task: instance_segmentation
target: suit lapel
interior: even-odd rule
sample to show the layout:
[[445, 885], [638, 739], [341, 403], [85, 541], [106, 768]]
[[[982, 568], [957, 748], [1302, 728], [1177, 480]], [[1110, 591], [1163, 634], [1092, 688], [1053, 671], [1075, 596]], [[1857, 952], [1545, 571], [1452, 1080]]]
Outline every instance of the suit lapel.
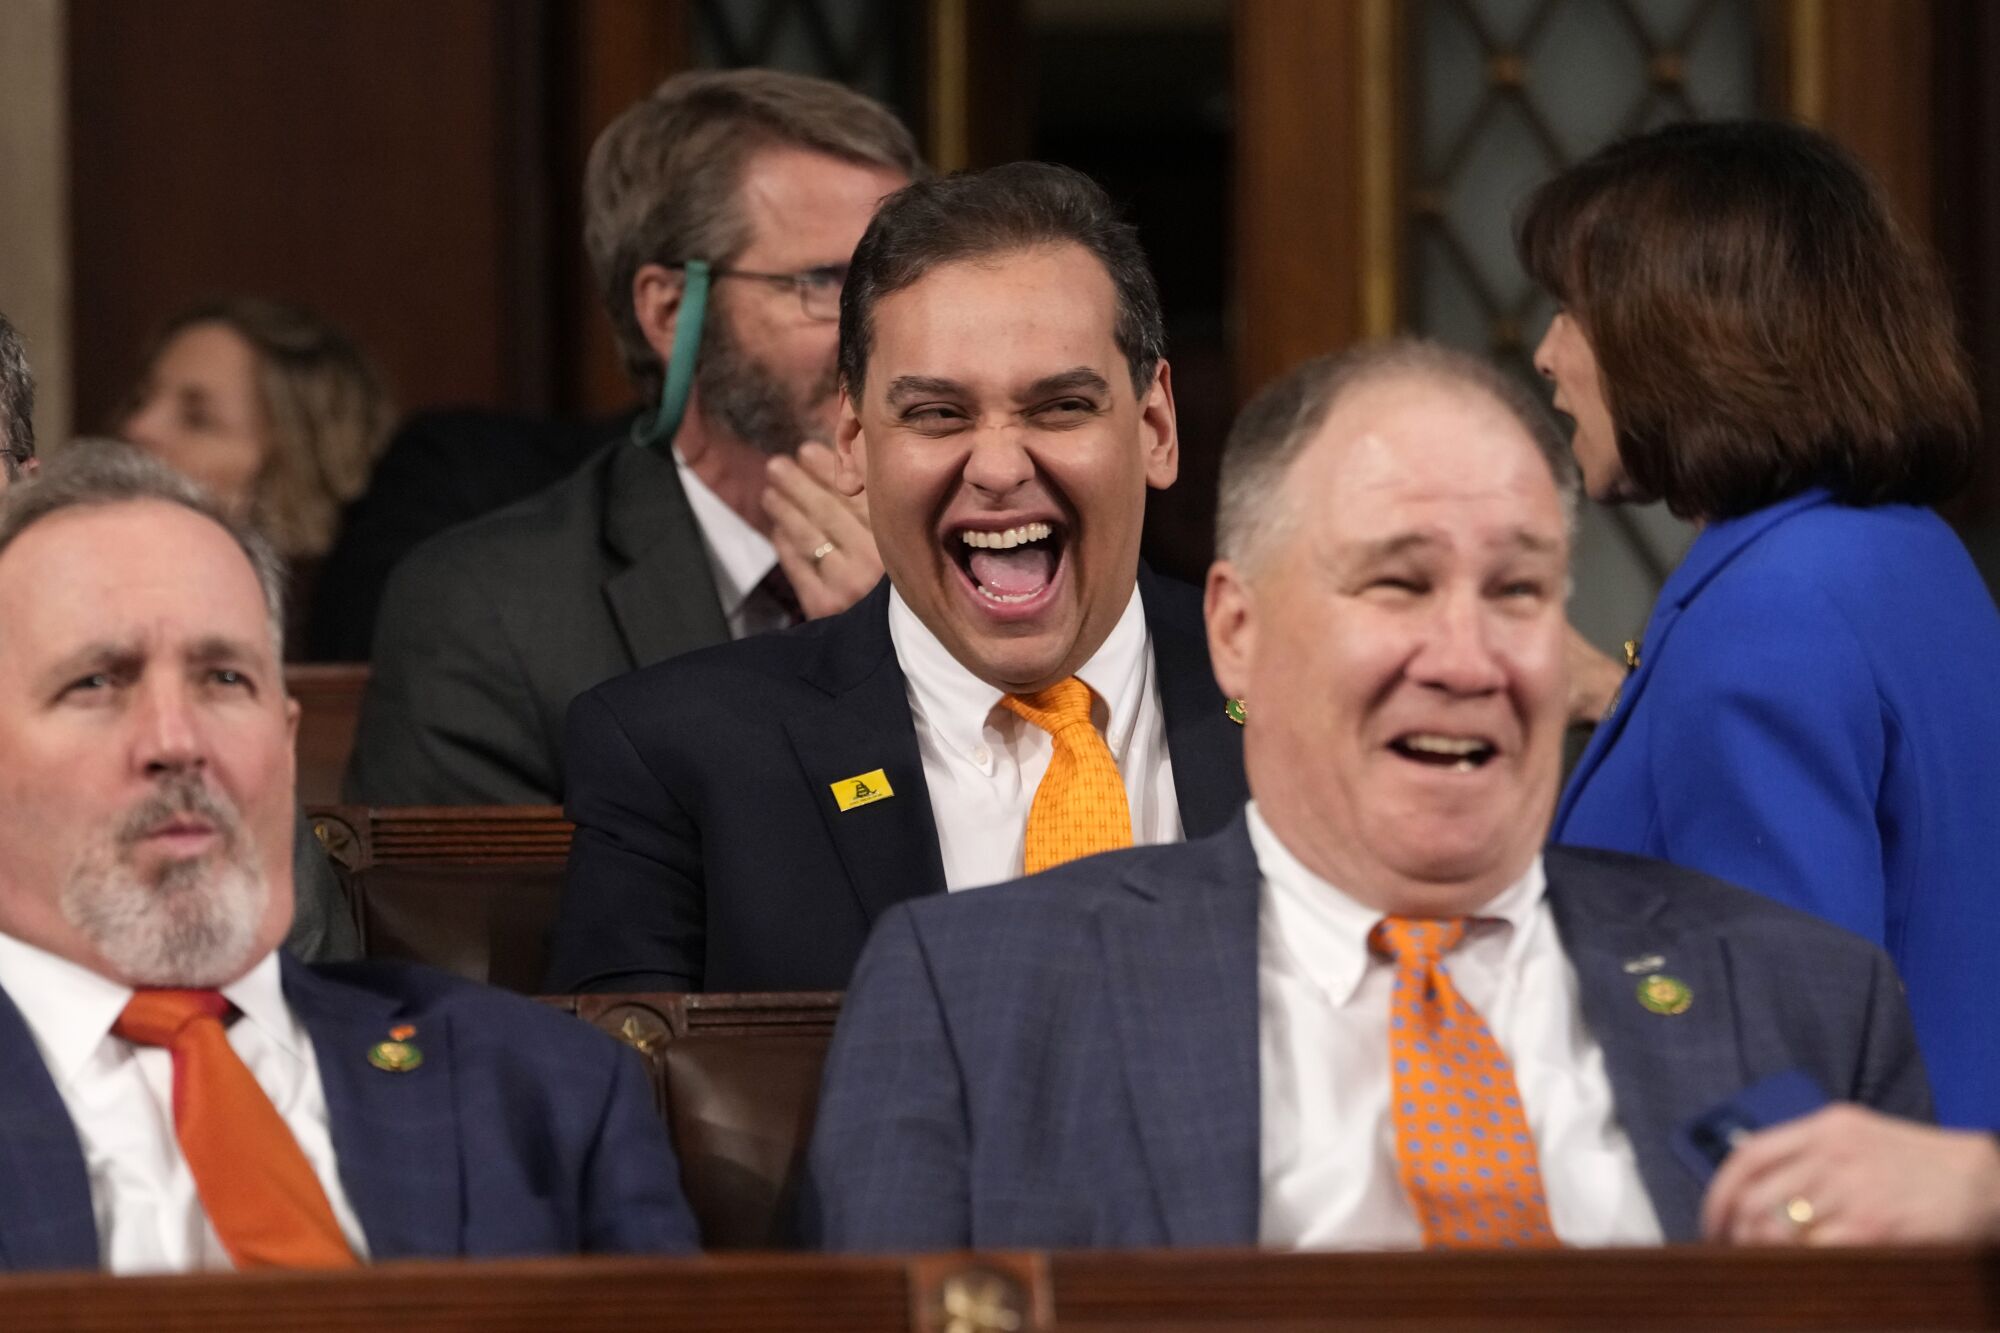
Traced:
[[[907, 684], [895, 655], [888, 625], [888, 585], [886, 580], [852, 609], [824, 622], [822, 651], [801, 676], [827, 696], [821, 705], [789, 715], [784, 723], [812, 801], [818, 809], [864, 915], [871, 923], [892, 905], [908, 898], [945, 891], [945, 880], [937, 833], [908, 702]], [[834, 795], [835, 784], [850, 784], [880, 768], [893, 795], [842, 811]]]
[[1209, 661], [1205, 629], [1198, 614], [1188, 615], [1163, 594], [1161, 580], [1142, 564], [1137, 579], [1147, 617], [1175, 787], [1183, 830], [1188, 839], [1205, 836], [1222, 828], [1249, 797], [1243, 769], [1241, 728], [1223, 714], [1224, 700], [1215, 683]]
[[629, 444], [615, 447], [607, 465], [604, 539], [627, 564], [604, 583], [604, 592], [635, 669], [729, 639], [729, 627], [717, 597], [705, 547], [670, 453]]
[[[1710, 932], [1679, 930], [1665, 892], [1635, 876], [1551, 848], [1546, 857], [1550, 901], [1559, 932], [1578, 978], [1584, 1020], [1603, 1053], [1618, 1118], [1634, 1148], [1640, 1170], [1667, 1240], [1696, 1240], [1703, 1185], [1683, 1166], [1671, 1147], [1672, 1136], [1692, 1119], [1741, 1089], [1747, 1075], [1740, 1046], [1727, 956], [1722, 942]], [[1684, 982], [1693, 999], [1684, 1013], [1666, 1015], [1647, 1008], [1638, 997], [1641, 983], [1656, 972]]]
[[1565, 823], [1582, 790], [1626, 725], [1653, 674], [1653, 667], [1662, 657], [1672, 629], [1685, 609], [1717, 574], [1770, 529], [1801, 512], [1832, 501], [1823, 489], [1812, 489], [1744, 517], [1714, 524], [1702, 531], [1663, 586], [1640, 642], [1640, 665], [1632, 671], [1618, 695], [1614, 712], [1599, 724], [1564, 789], [1551, 826], [1549, 841], [1562, 843]]
[[400, 1002], [316, 972], [287, 955], [282, 958], [286, 1000], [311, 1035], [327, 1103], [332, 1141], [342, 1186], [361, 1224], [373, 1261], [460, 1255], [464, 1239], [461, 1145], [452, 1084], [452, 1035], [444, 1018], [426, 1017], [409, 1039], [423, 1054], [422, 1064], [405, 1072], [391, 1072], [371, 1065], [367, 1055], [402, 1019]]
[[11, 1000], [0, 991], [0, 1231], [0, 1266], [10, 1270], [45, 1269], [91, 1269], [99, 1266], [99, 1243], [83, 1149], [67, 1110], [25, 1022]]
[[1252, 1245], [1257, 1239], [1261, 1180], [1259, 1050], [1256, 950], [1259, 875], [1245, 826], [1240, 817], [1223, 832], [1196, 845], [1166, 868], [1133, 870], [1124, 894], [1102, 912], [1097, 926], [1130, 1100], [1170, 1245]]

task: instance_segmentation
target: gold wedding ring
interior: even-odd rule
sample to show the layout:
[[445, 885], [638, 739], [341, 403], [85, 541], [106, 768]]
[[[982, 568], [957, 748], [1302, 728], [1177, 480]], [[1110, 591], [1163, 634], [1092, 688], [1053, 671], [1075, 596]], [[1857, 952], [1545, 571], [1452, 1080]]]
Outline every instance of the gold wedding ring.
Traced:
[[1817, 1211], [1809, 1199], [1802, 1195], [1796, 1195], [1785, 1201], [1780, 1210], [1783, 1216], [1803, 1235], [1810, 1229], [1817, 1217]]
[[810, 552], [811, 562], [816, 566], [825, 558], [838, 549], [837, 544], [831, 540], [825, 540]]

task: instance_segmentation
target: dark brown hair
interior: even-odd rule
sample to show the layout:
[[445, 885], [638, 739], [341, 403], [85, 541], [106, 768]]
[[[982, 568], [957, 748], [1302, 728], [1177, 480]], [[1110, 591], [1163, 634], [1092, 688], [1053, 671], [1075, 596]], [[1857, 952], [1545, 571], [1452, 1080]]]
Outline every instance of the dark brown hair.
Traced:
[[911, 185], [886, 198], [856, 249], [842, 294], [839, 361], [841, 376], [851, 393], [859, 393], [872, 343], [874, 307], [880, 299], [910, 286], [939, 264], [1050, 245], [1078, 244], [1103, 263], [1116, 292], [1114, 340], [1127, 361], [1136, 395], [1146, 394], [1165, 351], [1164, 322], [1156, 284], [1134, 228], [1122, 220], [1107, 194], [1087, 176], [1071, 168], [1042, 162], [1017, 162], [978, 172], [964, 172]]
[[657, 399], [665, 375], [633, 309], [633, 280], [642, 266], [701, 260], [725, 265], [748, 244], [750, 225], [737, 194], [745, 165], [755, 151], [772, 145], [803, 148], [854, 163], [892, 168], [915, 178], [925, 170], [911, 134], [889, 110], [872, 99], [829, 80], [767, 69], [696, 70], [671, 77], [613, 121], [591, 148], [584, 182], [585, 244], [628, 373], [646, 400]]
[[0, 460], [9, 479], [19, 479], [23, 463], [35, 456], [33, 421], [35, 386], [18, 332], [4, 315], [0, 313]]
[[1932, 259], [1897, 224], [1880, 189], [1848, 154], [1820, 134], [1776, 121], [1679, 124], [1615, 143], [1539, 187], [1522, 212], [1515, 239], [1523, 265], [1577, 319], [1596, 359], [1622, 462], [1634, 487], [1683, 517], [1704, 520], [1738, 516], [1819, 484], [1849, 504], [1935, 503], [1963, 484], [1970, 467], [1979, 411], [1947, 296]]

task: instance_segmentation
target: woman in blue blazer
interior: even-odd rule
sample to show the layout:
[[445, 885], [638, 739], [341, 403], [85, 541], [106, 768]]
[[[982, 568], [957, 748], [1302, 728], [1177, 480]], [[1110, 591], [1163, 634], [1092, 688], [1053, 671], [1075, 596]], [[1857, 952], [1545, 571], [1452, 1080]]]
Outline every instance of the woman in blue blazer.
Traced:
[[1562, 304], [1534, 358], [1575, 427], [1573, 445], [1589, 495], [1604, 502], [1661, 500], [1702, 531], [1661, 592], [1630, 674], [1560, 798], [1552, 840], [1656, 856], [1720, 876], [1819, 914], [1885, 946], [1901, 970], [1943, 1121], [2000, 1126], [2000, 614], [1957, 538], [1929, 507], [1964, 482], [1978, 428], [1976, 402], [1940, 278], [1857, 165], [1821, 135], [1779, 123], [1678, 125], [1616, 144], [1543, 185], [1524, 210], [1517, 242], [1525, 266]]

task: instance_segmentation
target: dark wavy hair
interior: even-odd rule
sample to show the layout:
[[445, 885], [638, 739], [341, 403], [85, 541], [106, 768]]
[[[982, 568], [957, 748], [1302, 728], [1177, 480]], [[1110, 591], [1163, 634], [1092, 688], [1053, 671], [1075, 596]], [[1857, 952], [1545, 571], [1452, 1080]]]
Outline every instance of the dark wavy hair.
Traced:
[[842, 380], [858, 395], [872, 346], [874, 308], [881, 299], [910, 286], [940, 264], [1049, 245], [1079, 244], [1103, 263], [1116, 292], [1114, 340], [1127, 361], [1136, 395], [1144, 397], [1165, 354], [1164, 320], [1157, 287], [1134, 227], [1122, 220], [1106, 192], [1087, 176], [1071, 168], [1042, 162], [1016, 162], [978, 172], [963, 172], [910, 185], [886, 198], [855, 250], [841, 299], [839, 366]]
[[1515, 243], [1525, 269], [1576, 318], [1596, 358], [1624, 469], [1637, 490], [1683, 517], [1707, 521], [1746, 513], [1818, 484], [1849, 504], [1937, 503], [1967, 479], [1979, 426], [1976, 396], [1936, 262], [1896, 222], [1881, 190], [1851, 156], [1818, 132], [1774, 121], [1678, 124], [1615, 143], [1543, 184], [1518, 219]]

